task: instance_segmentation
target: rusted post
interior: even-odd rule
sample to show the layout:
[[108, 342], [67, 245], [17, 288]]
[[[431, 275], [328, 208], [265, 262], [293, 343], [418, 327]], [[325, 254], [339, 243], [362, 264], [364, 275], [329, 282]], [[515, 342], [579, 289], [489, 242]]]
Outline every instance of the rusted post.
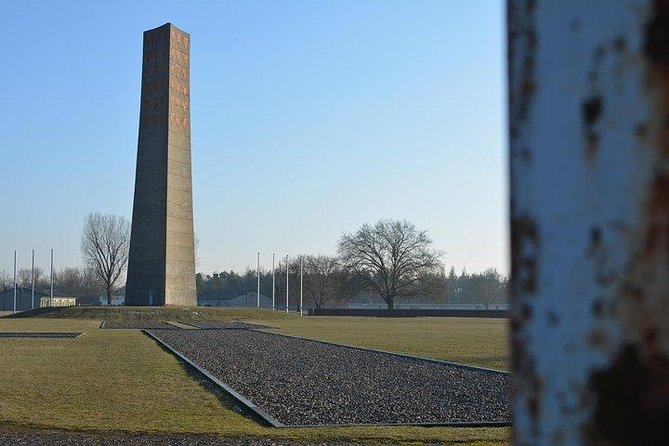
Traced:
[[669, 1], [637, 0], [508, 0], [509, 45], [511, 208], [513, 297], [512, 320], [514, 390], [514, 445], [586, 445], [669, 444]]

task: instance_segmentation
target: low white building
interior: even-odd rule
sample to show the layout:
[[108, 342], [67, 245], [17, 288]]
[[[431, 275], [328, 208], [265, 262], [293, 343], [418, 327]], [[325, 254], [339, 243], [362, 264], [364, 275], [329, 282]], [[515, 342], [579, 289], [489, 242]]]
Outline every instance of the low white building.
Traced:
[[77, 297], [61, 296], [55, 296], [51, 298], [47, 296], [46, 297], [42, 296], [44, 297], [40, 297], [40, 307], [62, 307], [77, 306]]

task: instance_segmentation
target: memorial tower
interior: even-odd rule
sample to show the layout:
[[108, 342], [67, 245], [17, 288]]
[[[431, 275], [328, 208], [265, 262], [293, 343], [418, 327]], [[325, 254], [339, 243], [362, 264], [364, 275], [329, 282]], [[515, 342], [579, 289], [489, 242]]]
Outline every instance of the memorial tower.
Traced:
[[144, 32], [139, 134], [130, 247], [126, 287], [126, 305], [196, 305], [194, 242], [192, 200], [190, 125], [190, 35], [168, 23], [157, 28]]

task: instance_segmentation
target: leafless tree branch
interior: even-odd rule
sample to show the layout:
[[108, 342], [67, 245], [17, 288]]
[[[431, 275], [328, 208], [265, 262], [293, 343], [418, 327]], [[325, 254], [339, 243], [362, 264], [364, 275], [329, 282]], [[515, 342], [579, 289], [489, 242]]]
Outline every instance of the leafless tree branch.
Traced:
[[127, 265], [130, 235], [130, 224], [125, 218], [112, 215], [105, 215], [98, 213], [90, 213], [85, 221], [81, 244], [82, 255], [87, 265], [92, 268], [101, 281], [106, 291], [108, 304], [111, 305], [111, 300], [114, 290], [119, 286]]
[[399, 297], [415, 297], [421, 290], [422, 278], [440, 267], [440, 253], [431, 248], [432, 241], [425, 230], [418, 230], [412, 223], [402, 220], [381, 220], [373, 226], [365, 224], [355, 233], [342, 235], [339, 242], [338, 251], [342, 264], [347, 268], [357, 273], [362, 280], [382, 297], [390, 309], [394, 309], [394, 302]]

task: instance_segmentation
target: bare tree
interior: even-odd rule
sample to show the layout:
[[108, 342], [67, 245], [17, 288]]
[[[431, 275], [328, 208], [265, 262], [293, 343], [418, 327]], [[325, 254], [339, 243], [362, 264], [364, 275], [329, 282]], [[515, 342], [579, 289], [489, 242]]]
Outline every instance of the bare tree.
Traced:
[[481, 273], [471, 275], [469, 281], [470, 279], [471, 294], [477, 297], [479, 301], [487, 307], [491, 304], [496, 303], [503, 303], [506, 299], [506, 278], [501, 275], [495, 268], [489, 268]]
[[0, 290], [4, 291], [8, 289], [13, 286], [13, 277], [8, 273], [4, 270], [0, 270]]
[[92, 303], [97, 301], [102, 288], [100, 279], [92, 267], [80, 268], [65, 267], [54, 274], [54, 286], [58, 291], [66, 295], [78, 297], [80, 303]]
[[82, 253], [84, 260], [100, 279], [106, 292], [108, 305], [111, 305], [113, 292], [121, 281], [127, 265], [130, 234], [130, 225], [127, 219], [119, 216], [90, 213], [85, 221], [81, 244]]
[[19, 287], [23, 287], [28, 288], [31, 286], [31, 269], [29, 268], [22, 268], [17, 270], [17, 283]]
[[[17, 281], [21, 286], [26, 288], [30, 288], [32, 284], [32, 272], [31, 268], [22, 268], [17, 271]], [[38, 289], [43, 276], [43, 270], [39, 267], [35, 267], [34, 272], [35, 278], [34, 276], [35, 285]]]
[[[342, 282], [343, 276], [339, 259], [333, 256], [318, 254], [320, 255], [303, 255], [304, 287], [305, 294], [311, 298], [316, 308], [320, 308], [326, 303], [336, 299], [342, 287]], [[299, 270], [299, 257], [297, 261], [297, 267]]]
[[419, 230], [409, 221], [381, 220], [373, 226], [366, 224], [354, 233], [342, 235], [338, 247], [339, 254], [344, 265], [357, 273], [366, 284], [383, 298], [390, 310], [394, 309], [395, 300], [401, 297], [408, 298], [415, 297], [425, 292], [425, 284], [422, 279], [428, 275], [437, 271], [440, 266], [440, 252], [431, 249], [432, 241], [426, 230]]
[[54, 273], [54, 287], [60, 292], [70, 296], [76, 296], [81, 288], [81, 273], [78, 267], [66, 267], [59, 270]]

